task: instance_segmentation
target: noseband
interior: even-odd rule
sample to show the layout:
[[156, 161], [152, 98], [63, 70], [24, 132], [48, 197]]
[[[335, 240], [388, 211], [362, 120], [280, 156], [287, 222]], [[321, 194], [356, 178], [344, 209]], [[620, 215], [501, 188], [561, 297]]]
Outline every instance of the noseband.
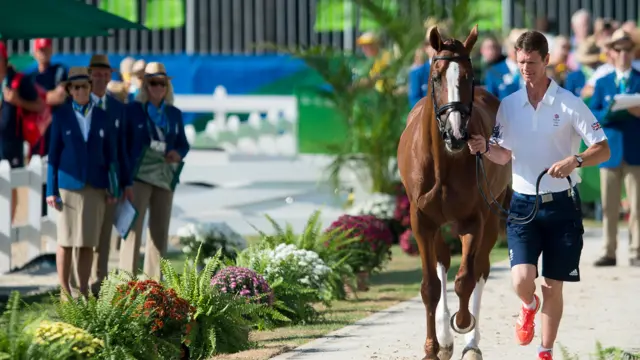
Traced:
[[[474, 79], [473, 72], [472, 70], [471, 87], [471, 101], [469, 105], [459, 101], [454, 101], [446, 103], [441, 106], [437, 105], [435, 93], [435, 83], [433, 79], [430, 80], [431, 84], [431, 94], [435, 115], [439, 130], [443, 138], [446, 138], [445, 126], [445, 122], [440, 118], [444, 115], [451, 111], [458, 111], [464, 117], [471, 118], [473, 108], [474, 90]], [[432, 62], [439, 60], [443, 60], [457, 62], [467, 61], [472, 62], [469, 56], [457, 55], [459, 56], [435, 56], [432, 58]]]

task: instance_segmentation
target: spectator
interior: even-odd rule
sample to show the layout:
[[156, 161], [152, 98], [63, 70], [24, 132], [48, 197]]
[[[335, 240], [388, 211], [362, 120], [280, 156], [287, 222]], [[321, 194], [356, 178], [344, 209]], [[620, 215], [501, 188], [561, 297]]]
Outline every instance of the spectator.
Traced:
[[361, 79], [360, 86], [366, 86], [374, 80], [376, 90], [382, 91], [385, 83], [384, 79], [377, 79], [381, 76], [384, 69], [388, 67], [392, 59], [391, 53], [382, 49], [381, 46], [379, 37], [373, 32], [366, 32], [357, 39], [357, 43], [361, 48], [364, 55], [369, 59], [373, 59], [373, 62], [368, 72], [368, 79]]
[[72, 251], [76, 248], [78, 255], [77, 270], [80, 294], [88, 296], [93, 253], [93, 248], [97, 247], [102, 223], [109, 220], [104, 217], [106, 204], [114, 202], [115, 185], [110, 180], [109, 168], [117, 165], [116, 150], [112, 144], [115, 134], [105, 111], [93, 104], [90, 100], [91, 83], [87, 67], [72, 67], [65, 87], [73, 100], [55, 108], [53, 115], [48, 163], [47, 204], [60, 211], [57, 223], [57, 242], [56, 263], [59, 281], [64, 293], [71, 295], [70, 276], [72, 261]]
[[485, 67], [489, 67], [494, 65], [506, 59], [506, 56], [502, 52], [502, 48], [498, 40], [494, 36], [489, 36], [483, 40], [480, 50], [482, 63]]
[[518, 37], [527, 30], [522, 29], [513, 29], [506, 40], [504, 46], [506, 48], [507, 56], [505, 60], [487, 68], [484, 79], [486, 89], [501, 100], [520, 89], [523, 84], [522, 78], [516, 62], [516, 54], [514, 46]]
[[447, 24], [443, 22], [439, 23], [433, 18], [428, 18], [424, 25], [426, 33], [422, 48], [417, 50], [420, 54], [426, 57], [426, 61], [423, 61], [421, 65], [412, 67], [411, 71], [409, 73], [408, 93], [410, 106], [412, 108], [424, 97], [427, 95], [429, 86], [429, 76], [431, 63], [431, 59], [435, 54], [428, 41], [428, 36], [431, 30], [436, 26], [438, 26], [438, 30], [444, 33], [447, 31]]
[[144, 71], [145, 71], [146, 63], [143, 59], [140, 59], [135, 62], [132, 67], [132, 71], [131, 82], [129, 88], [129, 95], [128, 102], [133, 102], [138, 93], [143, 81]]
[[567, 63], [569, 53], [571, 49], [569, 39], [564, 36], [557, 36], [554, 41], [554, 46], [551, 51], [549, 64], [547, 68], [548, 76], [555, 80], [561, 87], [564, 87], [566, 77], [569, 71]]
[[[126, 105], [127, 137], [125, 141], [128, 146], [129, 164], [138, 164], [148, 152], [161, 152], [169, 163], [179, 163], [189, 152], [189, 144], [185, 136], [182, 112], [173, 105], [173, 87], [163, 64], [151, 61], [146, 67], [143, 83], [135, 102]], [[147, 209], [149, 210], [148, 229], [149, 236], [146, 246], [144, 265], [144, 273], [152, 278], [160, 279], [160, 258], [166, 254], [168, 243], [168, 235], [174, 192], [164, 188], [140, 181], [140, 173], [133, 175], [134, 205], [138, 212], [138, 216], [127, 239], [121, 244], [120, 259], [120, 268], [133, 273], [137, 271], [143, 224]]]
[[536, 19], [535, 30], [543, 34], [547, 40], [549, 49], [553, 49], [555, 46], [554, 41], [555, 43], [555, 36], [551, 32], [551, 25], [549, 20], [547, 16], [543, 16], [545, 17], [540, 17]]
[[615, 266], [617, 262], [616, 256], [618, 227], [622, 182], [624, 182], [630, 204], [629, 230], [631, 235], [630, 254], [630, 266], [640, 266], [640, 223], [638, 217], [640, 213], [640, 145], [636, 138], [640, 132], [640, 107], [614, 112], [609, 110], [614, 98], [618, 94], [640, 93], [640, 72], [631, 67], [635, 44], [630, 35], [620, 28], [606, 44], [610, 51], [614, 71], [596, 81], [593, 97], [591, 101], [591, 109], [602, 125], [609, 140], [611, 151], [611, 158], [601, 165], [600, 175], [603, 210], [604, 244], [604, 255], [595, 262], [594, 266]]
[[571, 44], [573, 49], [577, 49], [583, 41], [584, 41], [590, 36], [591, 32], [591, 15], [589, 11], [585, 9], [580, 9], [573, 14], [571, 18], [571, 27], [573, 34], [571, 40]]
[[[0, 94], [0, 160], [7, 160], [12, 168], [16, 168], [23, 167], [25, 159], [24, 148], [24, 141], [18, 120], [18, 110], [23, 109], [29, 111], [38, 112], [42, 110], [44, 106], [31, 80], [27, 77], [18, 78], [18, 74], [8, 61], [8, 53], [4, 42], [0, 42], [0, 79], [3, 79]], [[17, 189], [12, 189], [11, 212], [12, 222], [15, 218], [17, 203]]]
[[120, 74], [122, 79], [122, 83], [124, 87], [128, 90], [131, 83], [132, 71], [135, 60], [133, 57], [128, 56], [121, 61], [120, 66]]
[[123, 82], [112, 80], [107, 84], [107, 91], [113, 95], [117, 99], [121, 102], [126, 104], [128, 101], [128, 89], [127, 85]]
[[601, 50], [596, 44], [594, 38], [590, 38], [580, 43], [580, 45], [574, 57], [581, 66], [579, 70], [574, 71], [568, 74], [565, 83], [565, 88], [573, 93], [580, 98], [582, 90], [585, 85], [587, 80], [592, 76], [596, 68], [601, 64], [601, 60], [600, 56]]
[[[128, 174], [129, 168], [126, 152], [124, 125], [124, 104], [107, 92], [107, 85], [111, 79], [113, 70], [106, 55], [93, 55], [90, 61], [89, 69], [92, 86], [91, 99], [93, 104], [106, 112], [109, 125], [115, 129], [117, 135], [113, 140], [117, 150], [117, 160], [121, 167], [117, 170], [121, 177], [120, 188], [125, 189], [125, 196], [129, 201], [133, 201], [133, 197], [130, 178]], [[94, 249], [92, 272], [93, 283], [90, 288], [94, 294], [98, 293], [102, 282], [108, 274], [108, 264], [110, 248], [120, 241], [119, 237], [112, 237], [115, 204], [107, 204], [104, 213], [104, 220], [100, 232], [98, 246]]]

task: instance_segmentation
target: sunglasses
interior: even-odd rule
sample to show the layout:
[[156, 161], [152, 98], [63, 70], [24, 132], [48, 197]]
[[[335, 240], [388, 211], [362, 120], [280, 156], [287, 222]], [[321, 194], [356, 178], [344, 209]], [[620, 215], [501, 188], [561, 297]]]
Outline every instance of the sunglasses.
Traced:
[[619, 48], [613, 48], [613, 51], [620, 53], [621, 52], [631, 52], [632, 50], [632, 48], [630, 47], [621, 47]]
[[162, 81], [158, 81], [152, 80], [150, 81], [149, 82], [149, 86], [152, 87], [158, 87], [156, 86], [162, 87], [166, 87], [166, 82]]
[[84, 90], [89, 89], [89, 84], [84, 84], [80, 85], [72, 85], [71, 88], [77, 91], [78, 90]]

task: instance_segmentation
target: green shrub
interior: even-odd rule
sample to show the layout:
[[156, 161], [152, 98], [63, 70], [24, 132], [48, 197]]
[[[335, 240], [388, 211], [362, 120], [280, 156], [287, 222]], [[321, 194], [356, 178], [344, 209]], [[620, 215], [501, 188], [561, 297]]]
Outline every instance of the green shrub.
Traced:
[[[596, 342], [596, 353], [589, 357], [592, 360], [636, 360], [640, 359], [640, 353], [633, 353], [627, 352], [619, 348], [614, 347], [610, 347], [604, 348], [600, 342]], [[559, 345], [561, 353], [563, 360], [580, 360], [578, 356], [569, 352], [563, 345]]]
[[[31, 360], [42, 359], [35, 348], [32, 334], [26, 331], [31, 324], [40, 322], [44, 316], [36, 316], [32, 313], [28, 316], [24, 316], [20, 313], [23, 308], [21, 305], [20, 293], [14, 290], [11, 294], [5, 311], [0, 319], [0, 359], [5, 360]], [[62, 358], [52, 358], [52, 360], [57, 360]]]

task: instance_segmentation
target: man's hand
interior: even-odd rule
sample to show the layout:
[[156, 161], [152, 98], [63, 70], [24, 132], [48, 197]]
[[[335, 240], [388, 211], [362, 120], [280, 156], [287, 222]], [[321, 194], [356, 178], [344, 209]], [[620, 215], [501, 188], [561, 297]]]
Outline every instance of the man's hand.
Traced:
[[487, 152], [488, 150], [488, 145], [486, 139], [481, 135], [472, 135], [470, 140], [468, 140], [468, 146], [470, 151], [472, 155], [476, 155], [478, 153], [483, 154]]
[[59, 211], [61, 210], [62, 204], [58, 197], [56, 196], [47, 196], [46, 198], [46, 202], [50, 207], [54, 208]]
[[578, 162], [574, 155], [565, 159], [555, 163], [549, 168], [547, 173], [553, 178], [565, 178], [571, 174], [578, 166]]
[[170, 163], [176, 163], [180, 161], [181, 160], [181, 156], [174, 150], [172, 150], [168, 152], [165, 158], [166, 161]]
[[634, 108], [629, 108], [627, 111], [632, 114], [632, 115], [636, 117], [640, 117], [640, 107], [632, 107]]
[[50, 105], [57, 105], [61, 104], [66, 100], [67, 94], [65, 88], [61, 83], [60, 85], [56, 86], [56, 88], [52, 90], [47, 93], [47, 104]]
[[128, 201], [132, 203], [133, 201], [133, 188], [130, 186], [129, 186], [125, 188], [123, 195], [123, 199], [127, 199]]
[[13, 105], [17, 106], [19, 101], [19, 96], [16, 90], [6, 87], [3, 90], [3, 96], [5, 101]]

